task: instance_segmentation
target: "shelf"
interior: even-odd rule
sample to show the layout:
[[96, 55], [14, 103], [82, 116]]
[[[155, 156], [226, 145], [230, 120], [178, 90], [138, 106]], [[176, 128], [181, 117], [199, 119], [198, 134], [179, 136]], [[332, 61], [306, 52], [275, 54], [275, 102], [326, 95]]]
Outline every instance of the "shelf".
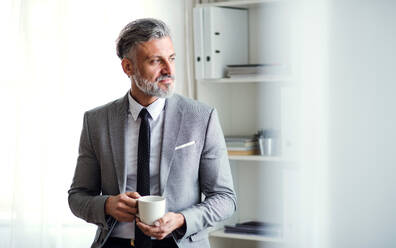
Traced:
[[269, 156], [251, 155], [229, 155], [229, 160], [246, 161], [258, 161], [277, 162], [291, 162], [284, 159], [284, 158], [273, 156]]
[[291, 78], [286, 76], [258, 76], [254, 77], [246, 77], [230, 78], [210, 79], [203, 79], [199, 80], [200, 82], [215, 83], [287, 83], [291, 81]]
[[244, 161], [253, 162], [251, 163], [242, 163], [245, 165], [251, 164], [254, 165], [266, 165], [275, 166], [280, 169], [294, 170], [298, 170], [299, 169], [298, 165], [297, 160], [283, 158], [281, 157], [271, 156], [249, 155], [230, 155], [228, 156], [230, 161]]
[[228, 238], [231, 239], [249, 240], [265, 242], [282, 243], [283, 243], [283, 240], [279, 238], [265, 237], [267, 236], [248, 234], [241, 234], [225, 233], [223, 228], [218, 230], [216, 230], [210, 233], [210, 237]]
[[246, 8], [254, 6], [258, 4], [269, 3], [275, 3], [285, 1], [283, 0], [246, 0], [242, 1], [240, 0], [238, 1], [229, 1], [215, 2], [211, 3], [197, 4], [197, 6], [202, 7], [210, 6], [227, 7], [242, 7]]

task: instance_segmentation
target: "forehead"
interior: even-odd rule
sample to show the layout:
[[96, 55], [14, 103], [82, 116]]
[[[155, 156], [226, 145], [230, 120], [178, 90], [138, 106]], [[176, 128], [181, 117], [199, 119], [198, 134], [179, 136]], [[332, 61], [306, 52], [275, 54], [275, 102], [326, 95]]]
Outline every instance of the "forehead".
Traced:
[[160, 39], [155, 39], [139, 44], [136, 48], [136, 54], [138, 58], [156, 56], [169, 56], [173, 54], [174, 54], [174, 50], [173, 43], [170, 37], [164, 37]]

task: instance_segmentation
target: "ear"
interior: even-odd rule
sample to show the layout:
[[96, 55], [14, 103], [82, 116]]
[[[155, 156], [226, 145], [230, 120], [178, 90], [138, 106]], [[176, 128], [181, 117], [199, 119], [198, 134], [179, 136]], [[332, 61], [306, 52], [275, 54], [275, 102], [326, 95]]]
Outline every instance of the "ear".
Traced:
[[123, 58], [121, 62], [122, 67], [125, 74], [129, 77], [132, 75], [133, 75], [133, 64], [131, 60], [127, 58]]

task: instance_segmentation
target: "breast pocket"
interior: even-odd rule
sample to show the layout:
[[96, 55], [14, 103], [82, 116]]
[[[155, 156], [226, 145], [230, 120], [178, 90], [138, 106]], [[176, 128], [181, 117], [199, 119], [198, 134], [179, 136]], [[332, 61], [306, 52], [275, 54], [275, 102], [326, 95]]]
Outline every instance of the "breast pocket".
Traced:
[[175, 151], [191, 147], [191, 146], [195, 146], [195, 141], [189, 141], [189, 142], [179, 145], [175, 147]]
[[199, 164], [200, 156], [201, 156], [200, 152], [198, 148], [198, 143], [194, 140], [188, 141], [188, 140], [185, 142], [180, 142], [180, 144], [175, 147], [174, 155], [175, 154], [174, 158], [175, 158], [174, 162], [180, 165], [181, 164], [186, 164], [190, 165], [195, 164]]

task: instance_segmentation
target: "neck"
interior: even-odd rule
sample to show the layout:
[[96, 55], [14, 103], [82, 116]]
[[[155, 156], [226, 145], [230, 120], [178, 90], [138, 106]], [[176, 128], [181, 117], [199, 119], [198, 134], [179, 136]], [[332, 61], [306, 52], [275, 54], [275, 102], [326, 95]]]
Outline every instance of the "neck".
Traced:
[[136, 86], [134, 87], [132, 86], [131, 92], [131, 96], [140, 104], [145, 107], [149, 106], [151, 104], [159, 98], [155, 96], [149, 96], [139, 90]]

